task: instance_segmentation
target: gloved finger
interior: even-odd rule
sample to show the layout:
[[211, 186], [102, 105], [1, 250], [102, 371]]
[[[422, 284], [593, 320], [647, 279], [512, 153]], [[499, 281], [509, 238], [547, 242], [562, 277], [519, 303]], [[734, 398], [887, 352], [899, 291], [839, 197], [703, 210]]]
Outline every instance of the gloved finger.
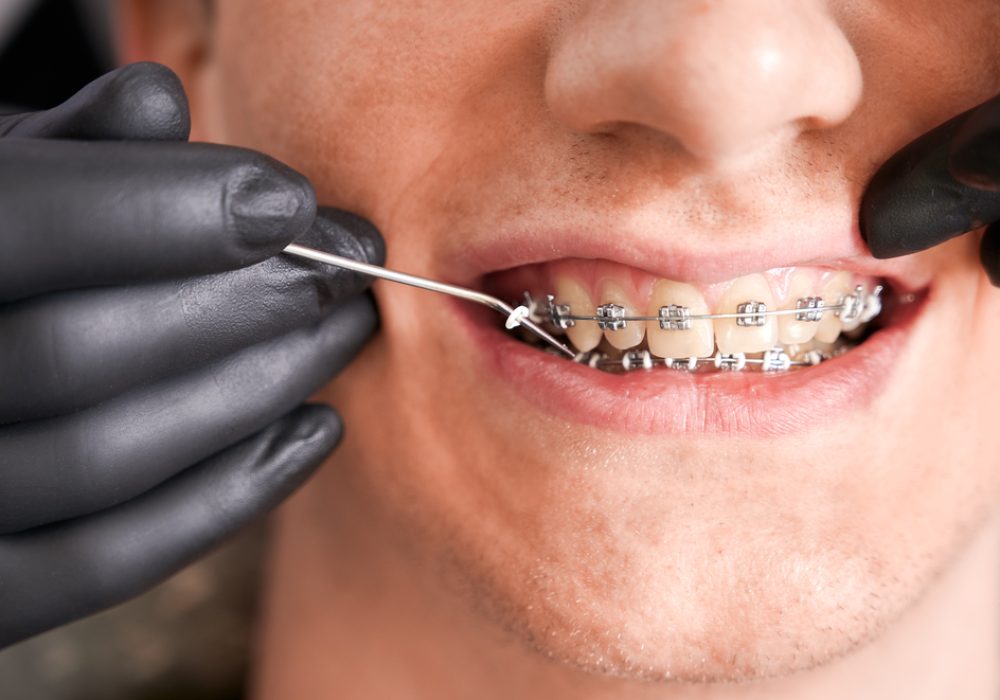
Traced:
[[[318, 209], [316, 218], [309, 230], [296, 242], [304, 245], [311, 246], [346, 257], [370, 262], [377, 265], [384, 264], [386, 254], [384, 238], [373, 224], [357, 215], [347, 211], [323, 206]], [[326, 269], [331, 269], [330, 265], [322, 265]], [[351, 235], [343, 235], [347, 231]]]
[[981, 241], [980, 248], [980, 259], [989, 279], [993, 286], [1000, 287], [1000, 225], [995, 224], [987, 229]]
[[187, 100], [181, 82], [169, 68], [155, 63], [136, 63], [117, 69], [94, 80], [60, 105], [48, 110], [0, 117], [0, 136], [27, 138], [54, 138], [88, 140], [143, 140], [186, 141], [190, 131], [190, 120]]
[[[108, 287], [41, 296], [0, 309], [0, 424], [50, 417], [78, 411], [119, 395], [133, 387], [184, 373], [245, 348], [318, 322], [344, 300], [360, 293], [371, 282], [369, 277], [295, 257], [280, 255], [248, 268], [198, 278], [138, 286]], [[380, 234], [369, 224], [343, 212], [324, 209], [302, 240], [321, 249], [378, 264], [385, 259]]]
[[960, 182], [970, 186], [995, 192], [1000, 190], [1000, 95], [967, 112], [956, 131], [949, 152], [949, 169]]
[[13, 139], [0, 141], [0, 203], [4, 224], [0, 232], [0, 299], [16, 299], [48, 291], [167, 277], [187, 277], [246, 266], [271, 256], [307, 230], [315, 215], [315, 196], [310, 184], [302, 175], [260, 153], [219, 145], [127, 142], [105, 143]]
[[9, 533], [106, 509], [144, 492], [195, 463], [257, 431], [290, 410], [329, 380], [356, 354], [376, 325], [371, 299], [358, 296], [314, 328], [298, 330], [286, 336], [243, 351], [201, 370], [136, 390], [78, 414], [0, 428], [0, 533]]
[[869, 185], [862, 201], [860, 219], [861, 231], [874, 257], [885, 258], [907, 254], [931, 247], [959, 235], [1000, 219], [1000, 194], [969, 186], [957, 180], [949, 168], [949, 152], [957, 131], [969, 113], [965, 113], [936, 128], [900, 150], [880, 168]]
[[0, 598], [0, 648], [40, 632], [123, 601], [153, 586], [206, 552], [253, 519], [275, 506], [306, 480], [338, 442], [342, 424], [332, 409], [318, 406], [303, 406], [242, 442], [214, 456], [146, 494], [113, 509], [95, 515], [0, 539], [0, 576], [4, 593]]

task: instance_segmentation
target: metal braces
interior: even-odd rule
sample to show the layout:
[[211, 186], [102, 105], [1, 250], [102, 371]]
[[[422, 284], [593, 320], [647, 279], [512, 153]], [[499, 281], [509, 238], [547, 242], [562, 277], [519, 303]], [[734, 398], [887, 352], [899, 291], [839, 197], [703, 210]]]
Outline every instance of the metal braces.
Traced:
[[795, 321], [802, 321], [817, 322], [821, 320], [824, 312], [824, 301], [821, 297], [812, 296], [799, 298], [796, 303], [796, 308], [799, 312], [795, 314]]
[[656, 368], [665, 368], [692, 372], [701, 369], [710, 368], [727, 371], [742, 371], [752, 366], [760, 372], [779, 372], [786, 371], [794, 367], [807, 367], [814, 366], [839, 354], [837, 351], [810, 350], [802, 355], [801, 359], [794, 359], [781, 347], [776, 347], [761, 354], [761, 357], [749, 357], [744, 353], [725, 353], [717, 352], [710, 357], [660, 358], [652, 355], [649, 350], [634, 350], [626, 352], [620, 359], [612, 359], [603, 353], [595, 351], [578, 353], [574, 361], [594, 368], [626, 371], [649, 370]]
[[[796, 321], [819, 322], [825, 313], [833, 313], [845, 323], [866, 323], [879, 314], [882, 308], [881, 295], [883, 291], [883, 285], [876, 285], [869, 294], [862, 285], [857, 285], [852, 293], [844, 295], [837, 304], [826, 305], [821, 297], [812, 296], [799, 298], [794, 309], [769, 310], [764, 302], [749, 300], [738, 305], [735, 313], [692, 314], [689, 307], [675, 304], [661, 306], [656, 316], [642, 315], [628, 315], [625, 308], [619, 304], [609, 303], [598, 306], [594, 315], [572, 314], [571, 305], [557, 302], [554, 295], [548, 294], [540, 316], [559, 329], [571, 328], [579, 321], [595, 321], [601, 330], [622, 330], [631, 322], [657, 321], [662, 330], [689, 330], [692, 320], [736, 319], [737, 327], [759, 327], [764, 325], [770, 316], [794, 315]], [[538, 313], [538, 304], [526, 293], [531, 308]]]
[[762, 302], [752, 300], [737, 305], [737, 312], [739, 315], [736, 320], [736, 325], [742, 327], [761, 327], [765, 325], [767, 320], [765, 314], [768, 312], [767, 305]]
[[658, 320], [660, 328], [666, 330], [686, 330], [691, 328], [690, 311], [688, 307], [674, 304], [670, 304], [659, 308]]
[[596, 320], [598, 327], [602, 330], [609, 330], [616, 331], [626, 328], [626, 311], [624, 307], [620, 305], [612, 303], [609, 303], [598, 306], [596, 312]]

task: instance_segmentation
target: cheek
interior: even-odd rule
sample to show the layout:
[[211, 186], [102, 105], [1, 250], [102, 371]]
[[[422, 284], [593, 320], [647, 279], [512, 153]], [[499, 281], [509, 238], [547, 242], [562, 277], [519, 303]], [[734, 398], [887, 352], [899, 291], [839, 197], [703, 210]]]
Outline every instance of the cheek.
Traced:
[[[1000, 493], [1000, 460], [989, 456], [1000, 454], [1000, 431], [994, 429], [991, 414], [1000, 380], [1000, 366], [994, 359], [1000, 336], [1000, 291], [990, 286], [978, 263], [979, 235], [966, 235], [925, 254], [935, 257], [938, 274], [932, 324], [933, 337], [929, 351], [909, 359], [902, 369], [913, 382], [899, 387], [900, 396], [886, 398], [898, 410], [883, 412], [884, 425], [874, 424], [872, 431], [875, 438], [882, 434], [899, 450], [898, 464], [913, 464], [911, 490], [900, 489], [893, 511], [909, 506], [914, 527], [935, 527], [937, 513], [946, 521], [978, 517], [984, 501], [996, 504]], [[894, 460], [889, 445], [884, 450], [886, 460]]]
[[[435, 171], [435, 186], [461, 176], [436, 165], [443, 153], [481, 148], [496, 127], [495, 117], [513, 104], [497, 94], [499, 84], [527, 84], [523, 77], [537, 62], [525, 48], [544, 28], [545, 3], [403, 3], [380, 1], [313, 2], [300, 12], [290, 12], [283, 4], [254, 0], [224, 3], [216, 51], [217, 89], [212, 96], [226, 142], [257, 148], [286, 162], [310, 177], [325, 204], [350, 209], [372, 220], [384, 230], [395, 230], [394, 220], [411, 216], [415, 190], [424, 195], [429, 171]], [[492, 31], [485, 34], [468, 29], [488, 25]]]
[[[376, 105], [386, 86], [380, 86], [380, 77], [391, 73], [372, 48], [392, 39], [366, 35], [349, 15], [358, 11], [358, 2], [311, 3], [300, 12], [290, 12], [280, 3], [252, 0], [220, 3], [214, 63], [218, 91], [213, 94], [227, 142], [261, 150], [307, 174], [319, 190], [336, 193], [341, 202], [323, 202], [332, 205], [350, 201], [359, 212], [359, 190], [379, 175], [371, 167], [378, 162], [378, 132], [395, 126], [384, 121]], [[378, 30], [373, 22], [370, 33]], [[336, 175], [330, 164], [336, 163]]]

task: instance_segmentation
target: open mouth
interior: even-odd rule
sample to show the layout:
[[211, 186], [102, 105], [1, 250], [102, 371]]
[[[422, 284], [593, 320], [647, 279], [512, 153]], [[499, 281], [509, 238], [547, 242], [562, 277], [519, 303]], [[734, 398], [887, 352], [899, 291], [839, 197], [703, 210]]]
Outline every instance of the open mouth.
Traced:
[[[523, 305], [526, 292], [534, 301], [535, 320], [574, 352], [555, 354], [526, 333], [519, 335], [504, 329], [503, 318], [491, 310], [454, 299], [450, 306], [457, 333], [451, 347], [468, 339], [478, 389], [493, 396], [510, 395], [523, 409], [537, 410], [536, 418], [564, 426], [583, 424], [624, 434], [716, 433], [773, 436], [800, 432], [850, 416], [865, 415], [912, 360], [911, 341], [931, 342], [934, 315], [924, 313], [934, 296], [932, 271], [915, 259], [874, 260], [853, 242], [816, 251], [796, 236], [778, 252], [665, 250], [661, 240], [639, 232], [609, 252], [607, 238], [586, 228], [521, 235], [516, 231], [471, 241], [450, 256], [449, 267], [467, 271], [456, 283], [482, 291], [513, 305]], [[842, 313], [845, 303], [855, 305], [852, 313]]]
[[[896, 289], [891, 280], [844, 270], [816, 267], [778, 268], [703, 287], [653, 276], [609, 261], [570, 259], [529, 265], [492, 273], [482, 281], [485, 291], [505, 299], [517, 299], [521, 294], [532, 312], [532, 319], [576, 351], [575, 361], [606, 372], [625, 372], [663, 368], [702, 373], [726, 371], [786, 372], [811, 368], [854, 350], [899, 317], [902, 307], [913, 304], [922, 294]], [[521, 333], [519, 340], [559, 355], [530, 333]]]

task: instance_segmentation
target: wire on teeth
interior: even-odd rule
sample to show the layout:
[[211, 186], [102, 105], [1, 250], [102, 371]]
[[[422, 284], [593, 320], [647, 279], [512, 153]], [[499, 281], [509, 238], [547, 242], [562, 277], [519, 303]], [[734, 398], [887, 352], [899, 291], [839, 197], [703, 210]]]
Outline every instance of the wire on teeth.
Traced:
[[[556, 327], [564, 330], [575, 326], [575, 319], [571, 318], [571, 305], [556, 303], [554, 295], [550, 294], [546, 296], [548, 316], [548, 320]], [[530, 299], [530, 295], [525, 292], [526, 298]]]
[[600, 330], [608, 330], [615, 331], [625, 329], [627, 320], [625, 307], [612, 303], [597, 306], [595, 319]]
[[635, 350], [626, 352], [620, 359], [613, 359], [598, 351], [582, 352], [578, 354], [574, 361], [598, 369], [620, 369], [625, 371], [650, 370], [659, 367], [690, 371], [710, 367], [720, 370], [741, 371], [751, 366], [763, 372], [776, 372], [785, 371], [793, 367], [803, 367], [812, 366], [832, 358], [834, 354], [816, 350], [812, 350], [804, 354], [801, 359], [794, 359], [779, 346], [764, 352], [760, 358], [747, 357], [745, 353], [724, 353], [718, 352], [708, 357], [668, 358], [657, 358], [647, 350]]
[[[663, 363], [665, 367], [673, 369], [686, 370], [692, 371], [698, 368], [699, 358], [695, 357], [690, 357], [688, 358], [664, 358]], [[704, 358], [707, 360], [711, 358]]]
[[766, 303], [752, 300], [737, 305], [737, 314], [736, 325], [742, 327], [760, 327], [764, 326], [767, 320], [766, 315], [768, 310]]
[[817, 322], [821, 320], [824, 310], [824, 302], [821, 297], [813, 296], [800, 298], [796, 301], [796, 309], [800, 312], [795, 314], [795, 320], [800, 321]]
[[666, 330], [686, 330], [691, 328], [690, 313], [690, 308], [679, 305], [672, 304], [660, 307], [658, 315], [658, 320], [660, 328]]
[[713, 363], [716, 369], [731, 370], [740, 371], [746, 366], [747, 360], [745, 353], [740, 352], [732, 353], [724, 353], [718, 352], [713, 358]]
[[857, 320], [863, 323], [870, 321], [881, 312], [881, 295], [884, 287], [877, 285], [870, 294], [861, 285], [857, 285], [852, 293], [844, 295], [837, 304], [825, 305], [821, 297], [803, 297], [797, 300], [795, 308], [771, 310], [762, 302], [750, 300], [737, 305], [737, 311], [730, 313], [691, 314], [688, 307], [673, 304], [660, 307], [656, 316], [634, 316], [626, 314], [623, 306], [609, 303], [598, 306], [594, 315], [572, 314], [570, 305], [558, 303], [553, 295], [548, 294], [540, 318], [561, 329], [573, 327], [577, 321], [595, 321], [601, 330], [620, 330], [625, 328], [629, 322], [657, 321], [663, 330], [687, 330], [693, 320], [736, 319], [739, 326], [764, 326], [767, 317], [786, 315], [794, 315], [796, 321], [819, 322], [825, 313], [833, 313], [846, 322]]

